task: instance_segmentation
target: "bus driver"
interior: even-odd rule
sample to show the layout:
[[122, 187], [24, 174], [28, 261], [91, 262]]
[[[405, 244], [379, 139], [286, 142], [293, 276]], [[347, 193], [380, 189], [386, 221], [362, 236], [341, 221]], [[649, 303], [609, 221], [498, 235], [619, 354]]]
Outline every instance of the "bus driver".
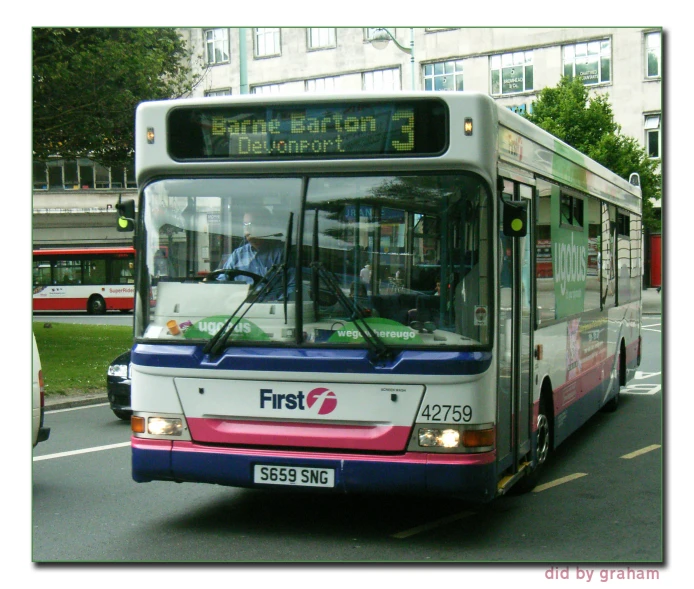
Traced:
[[[266, 275], [272, 266], [282, 262], [283, 252], [280, 241], [274, 238], [282, 237], [282, 233], [268, 233], [268, 228], [272, 228], [272, 214], [265, 208], [249, 211], [244, 214], [243, 223], [244, 243], [232, 252], [222, 267], [224, 269], [236, 269], [251, 272], [262, 277]], [[241, 275], [234, 280], [252, 283], [254, 279]], [[226, 277], [222, 274], [216, 280], [226, 280]]]

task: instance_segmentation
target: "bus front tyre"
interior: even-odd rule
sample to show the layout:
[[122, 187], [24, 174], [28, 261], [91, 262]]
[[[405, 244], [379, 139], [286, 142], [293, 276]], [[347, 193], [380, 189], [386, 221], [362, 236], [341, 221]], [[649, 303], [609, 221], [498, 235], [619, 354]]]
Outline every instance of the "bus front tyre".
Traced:
[[620, 353], [617, 359], [616, 374], [613, 384], [617, 389], [617, 391], [611, 399], [605, 403], [601, 409], [602, 412], [612, 413], [618, 409], [620, 398], [620, 388], [626, 384], [626, 362], [625, 357], [626, 355], [624, 342], [621, 343], [620, 349]]
[[526, 493], [531, 491], [537, 486], [541, 472], [551, 452], [551, 415], [549, 411], [549, 404], [546, 396], [542, 396], [540, 403], [537, 421], [537, 433], [536, 462], [532, 471], [514, 485], [513, 491], [518, 494]]
[[104, 300], [100, 295], [95, 295], [88, 300], [87, 307], [87, 312], [90, 314], [102, 314], [106, 312], [106, 305]]

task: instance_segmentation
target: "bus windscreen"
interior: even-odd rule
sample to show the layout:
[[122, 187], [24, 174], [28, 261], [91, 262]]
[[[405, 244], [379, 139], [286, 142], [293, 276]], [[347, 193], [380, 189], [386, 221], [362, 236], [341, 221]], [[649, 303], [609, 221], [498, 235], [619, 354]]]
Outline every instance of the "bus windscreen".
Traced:
[[448, 115], [446, 105], [441, 101], [433, 99], [416, 100], [395, 100], [363, 102], [317, 102], [298, 104], [276, 104], [259, 106], [186, 106], [173, 109], [169, 115], [167, 125], [167, 145], [170, 156], [178, 161], [206, 160], [260, 160], [319, 158], [406, 157], [440, 156], [448, 146]]

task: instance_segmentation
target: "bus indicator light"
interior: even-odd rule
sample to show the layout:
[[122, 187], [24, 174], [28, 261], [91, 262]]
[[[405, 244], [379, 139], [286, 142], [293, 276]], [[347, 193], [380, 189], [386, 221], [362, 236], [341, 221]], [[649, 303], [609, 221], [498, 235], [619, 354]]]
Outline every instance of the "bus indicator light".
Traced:
[[145, 417], [133, 416], [131, 418], [131, 429], [133, 433], [145, 433]]
[[471, 118], [466, 118], [464, 122], [464, 132], [466, 136], [471, 136], [473, 133], [473, 122]]
[[468, 448], [489, 447], [494, 446], [494, 428], [478, 430], [465, 430], [463, 433], [463, 437], [462, 442], [464, 446]]

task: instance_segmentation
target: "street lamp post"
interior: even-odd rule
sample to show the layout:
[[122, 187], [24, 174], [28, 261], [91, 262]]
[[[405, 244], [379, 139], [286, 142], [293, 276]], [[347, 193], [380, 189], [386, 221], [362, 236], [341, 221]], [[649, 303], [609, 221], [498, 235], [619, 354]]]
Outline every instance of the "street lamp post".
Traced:
[[387, 28], [375, 28], [371, 42], [372, 46], [379, 50], [385, 48], [391, 39], [399, 50], [410, 55], [411, 75], [411, 89], [415, 91], [415, 63], [414, 40], [414, 29], [410, 28], [410, 44], [409, 48], [401, 44]]

